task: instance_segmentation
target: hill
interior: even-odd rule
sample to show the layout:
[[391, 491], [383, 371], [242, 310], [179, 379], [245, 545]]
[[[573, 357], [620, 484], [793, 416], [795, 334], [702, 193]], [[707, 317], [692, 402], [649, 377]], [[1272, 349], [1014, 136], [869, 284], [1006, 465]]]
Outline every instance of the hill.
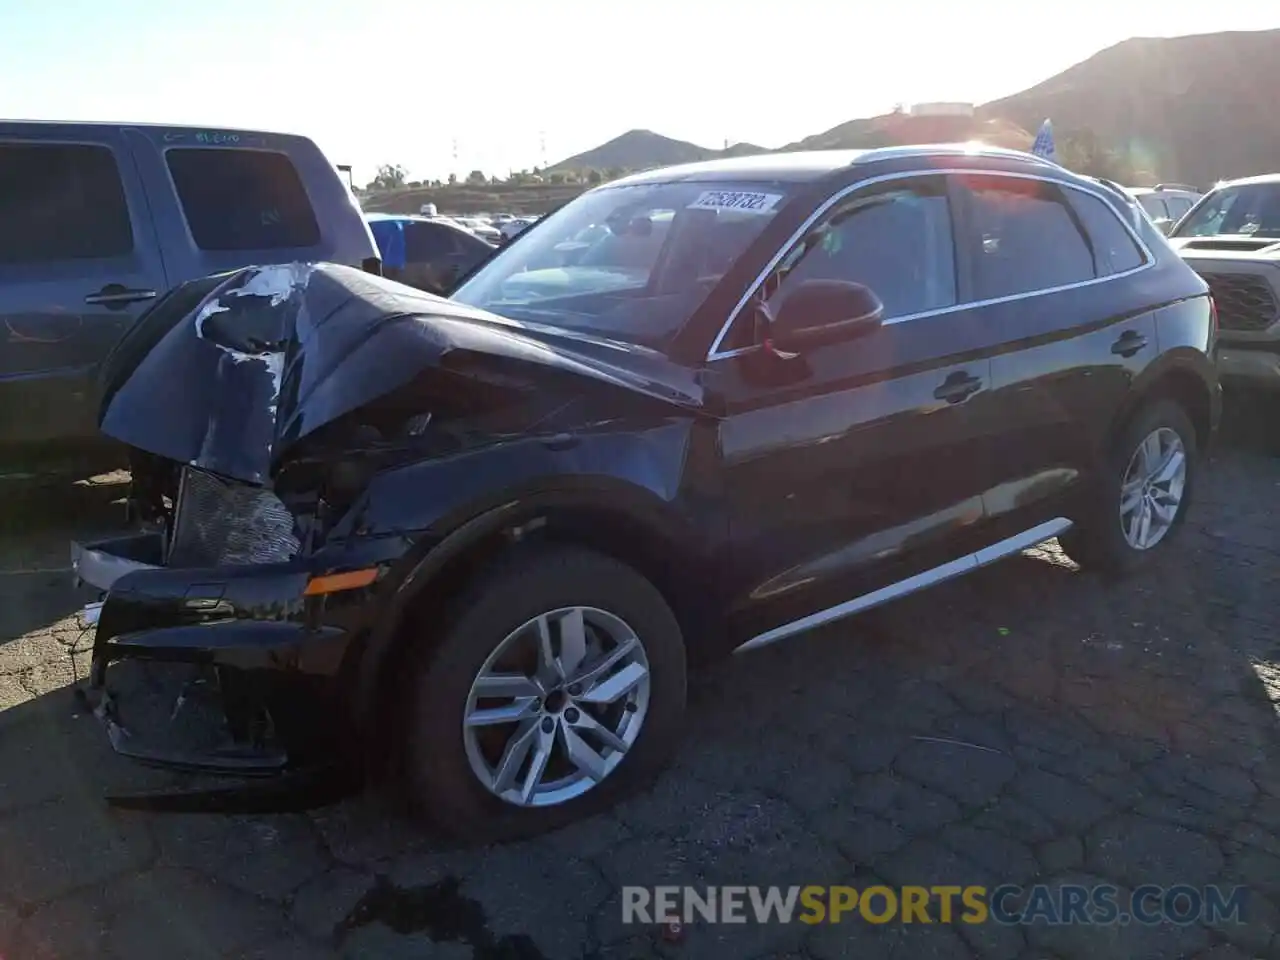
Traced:
[[[855, 119], [789, 144], [779, 149], [858, 149], [898, 144], [976, 140], [1026, 150], [1043, 118], [1052, 118], [1059, 139], [1087, 130], [1102, 145], [1121, 154], [1132, 167], [1159, 179], [1185, 181], [1206, 186], [1218, 179], [1267, 172], [1280, 168], [1280, 127], [1269, 114], [1271, 92], [1280, 88], [1280, 30], [1229, 32], [1170, 38], [1136, 38], [1119, 43], [1029, 89], [978, 107], [974, 118], [916, 117], [901, 113]], [[706, 159], [725, 154], [646, 131], [632, 131], [604, 145], [561, 162], [550, 169], [618, 168], [635, 169]], [[750, 145], [746, 152], [768, 152]]]
[[593, 170], [632, 170], [694, 162], [721, 156], [740, 156], [766, 152], [764, 148], [749, 144], [736, 144], [724, 150], [715, 150], [684, 141], [677, 140], [646, 130], [635, 128], [599, 146], [561, 161], [547, 168], [547, 173]]
[[1280, 168], [1280, 127], [1274, 120], [1270, 98], [1280, 87], [1280, 30], [1232, 32], [1159, 39], [1140, 38], [1124, 41], [1023, 92], [981, 106], [977, 114], [986, 119], [1001, 118], [1034, 129], [1045, 116], [1052, 118], [1056, 132], [1087, 128], [1108, 146], [1127, 154], [1136, 165], [1153, 171], [1160, 179], [1184, 181], [1206, 186], [1218, 179], [1270, 172]]
[[1035, 136], [1023, 128], [1003, 120], [982, 120], [976, 117], [938, 116], [914, 116], [904, 113], [893, 113], [870, 118], [853, 120], [785, 146], [783, 150], [863, 149], [910, 144], [959, 142], [979, 140], [991, 145], [1028, 150]]
[[[1114, 45], [1028, 90], [979, 106], [973, 118], [914, 117], [902, 112], [851, 120], [778, 149], [857, 149], [900, 144], [976, 140], [1007, 147], [1027, 149], [1044, 117], [1052, 118], [1060, 146], [1069, 139], [1120, 154], [1127, 167], [1154, 181], [1181, 181], [1207, 186], [1218, 179], [1280, 170], [1280, 126], [1269, 115], [1271, 91], [1280, 89], [1280, 30], [1252, 32], [1229, 32], [1171, 38], [1135, 38]], [[415, 211], [426, 201], [456, 213], [491, 209], [542, 214], [584, 190], [583, 182], [409, 189], [369, 198], [365, 209]], [[718, 151], [645, 130], [631, 130], [608, 142], [552, 165], [545, 174], [631, 170], [770, 151], [749, 143]]]
[[502, 184], [476, 186], [463, 184], [434, 187], [413, 187], [367, 195], [361, 198], [361, 208], [367, 212], [400, 213], [418, 213], [424, 204], [434, 203], [441, 212], [461, 215], [479, 213], [545, 214], [586, 190], [586, 183], [536, 184]]

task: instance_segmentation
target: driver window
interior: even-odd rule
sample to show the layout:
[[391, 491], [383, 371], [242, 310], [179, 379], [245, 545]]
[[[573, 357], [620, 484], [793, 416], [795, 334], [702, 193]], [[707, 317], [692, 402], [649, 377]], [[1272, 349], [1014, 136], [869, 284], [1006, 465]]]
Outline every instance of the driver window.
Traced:
[[[927, 177], [891, 182], [854, 195], [835, 209], [825, 222], [791, 250], [762, 288], [765, 302], [776, 310], [791, 289], [804, 280], [835, 279], [859, 282], [874, 291], [883, 303], [885, 321], [955, 305], [957, 301], [955, 254], [950, 212], [945, 183], [942, 177]], [[736, 344], [726, 344], [726, 349], [750, 345], [755, 338], [746, 309], [735, 324]]]

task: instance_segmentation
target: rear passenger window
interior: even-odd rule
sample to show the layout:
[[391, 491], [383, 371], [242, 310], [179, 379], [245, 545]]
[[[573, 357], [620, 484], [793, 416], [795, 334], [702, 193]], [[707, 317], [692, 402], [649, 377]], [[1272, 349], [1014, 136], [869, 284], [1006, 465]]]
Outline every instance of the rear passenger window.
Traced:
[[441, 225], [422, 222], [410, 222], [405, 224], [406, 261], [410, 263], [423, 263], [450, 256], [458, 252], [458, 243], [451, 229]]
[[133, 240], [129, 212], [116, 160], [111, 150], [103, 146], [62, 144], [0, 143], [0, 264], [22, 264], [119, 257], [132, 252]]
[[1136, 268], [1144, 262], [1143, 254], [1110, 205], [1105, 201], [1091, 194], [1071, 189], [1069, 196], [1092, 242], [1098, 277], [1107, 276]]
[[972, 244], [977, 298], [983, 301], [1056, 288], [1095, 279], [1094, 257], [1070, 207], [1058, 188], [1040, 180], [966, 178], [971, 200]]
[[294, 165], [285, 153], [229, 149], [174, 148], [167, 151], [167, 163], [195, 243], [203, 251], [269, 250], [315, 246], [321, 237], [314, 212]]
[[1171, 219], [1178, 220], [1189, 211], [1193, 203], [1187, 198], [1178, 197], [1168, 199], [1167, 204]]

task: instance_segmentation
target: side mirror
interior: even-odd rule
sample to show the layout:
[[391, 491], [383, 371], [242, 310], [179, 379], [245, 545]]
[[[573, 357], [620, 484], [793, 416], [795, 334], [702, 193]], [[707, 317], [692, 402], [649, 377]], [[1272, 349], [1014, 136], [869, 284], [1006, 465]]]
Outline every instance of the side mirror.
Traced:
[[814, 279], [803, 281], [786, 295], [769, 329], [769, 335], [775, 348], [783, 352], [798, 352], [806, 347], [848, 340], [878, 328], [882, 321], [884, 305], [870, 288], [856, 282]]

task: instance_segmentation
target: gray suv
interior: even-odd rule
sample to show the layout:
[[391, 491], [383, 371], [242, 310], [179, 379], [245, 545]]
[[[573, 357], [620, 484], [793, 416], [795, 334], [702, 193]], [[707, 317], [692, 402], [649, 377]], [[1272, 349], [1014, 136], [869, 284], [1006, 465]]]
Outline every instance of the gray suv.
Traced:
[[97, 460], [97, 368], [118, 339], [161, 294], [187, 280], [251, 265], [322, 259], [380, 271], [376, 245], [349, 188], [314, 143], [303, 137], [255, 132], [141, 125], [0, 121], [0, 476], [54, 460]]
[[1223, 382], [1252, 385], [1280, 391], [1280, 173], [1221, 183], [1213, 189], [1176, 225], [1169, 237], [1171, 244], [1208, 283], [1216, 305], [1220, 329], [1217, 354], [1218, 371]]

